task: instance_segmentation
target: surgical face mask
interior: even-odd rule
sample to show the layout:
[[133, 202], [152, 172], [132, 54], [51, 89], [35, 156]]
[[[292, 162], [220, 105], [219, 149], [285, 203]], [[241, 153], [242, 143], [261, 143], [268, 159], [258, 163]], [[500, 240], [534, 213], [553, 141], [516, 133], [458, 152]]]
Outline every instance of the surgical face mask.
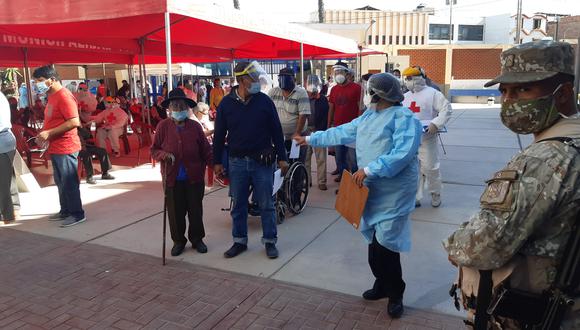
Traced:
[[365, 107], [369, 108], [370, 103], [371, 105], [372, 100], [372, 96], [368, 94], [365, 94], [364, 98], [363, 99], [363, 100]]
[[561, 86], [560, 84], [551, 94], [534, 99], [511, 102], [502, 102], [500, 117], [503, 124], [512, 131], [518, 134], [528, 134], [540, 132], [553, 125], [560, 117], [559, 113], [556, 108], [554, 96]]
[[50, 88], [50, 87], [46, 85], [46, 80], [44, 81], [37, 81], [35, 84], [37, 92], [41, 95], [46, 94]]
[[284, 75], [280, 75], [279, 78], [279, 82], [280, 88], [286, 91], [290, 91], [294, 90], [295, 86], [294, 78], [292, 76]]
[[248, 88], [248, 93], [251, 94], [256, 94], [261, 91], [261, 86], [260, 82], [252, 82], [249, 89]]
[[408, 90], [409, 90], [413, 92], [418, 92], [422, 90], [426, 87], [426, 79], [420, 76], [412, 76], [411, 79], [405, 79], [404, 83]]
[[172, 111], [171, 114], [172, 118], [177, 121], [180, 122], [186, 120], [188, 117], [188, 112], [187, 110], [185, 111]]
[[341, 74], [335, 76], [335, 81], [339, 84], [343, 84], [346, 80], [346, 76]]
[[367, 93], [364, 97], [364, 104], [367, 109], [372, 110], [377, 110], [377, 106], [380, 99], [377, 94], [372, 95], [368, 94]]

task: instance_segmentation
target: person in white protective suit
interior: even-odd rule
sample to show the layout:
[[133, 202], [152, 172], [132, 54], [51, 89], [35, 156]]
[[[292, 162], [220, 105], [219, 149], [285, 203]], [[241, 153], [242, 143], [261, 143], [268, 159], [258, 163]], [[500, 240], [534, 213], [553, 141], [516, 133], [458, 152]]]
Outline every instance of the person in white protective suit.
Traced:
[[96, 109], [98, 103], [95, 95], [90, 92], [86, 83], [82, 82], [78, 86], [77, 92], [73, 94], [77, 102], [79, 111], [79, 115], [82, 121], [87, 122], [91, 115]]
[[420, 122], [407, 107], [402, 106], [403, 95], [398, 79], [389, 73], [382, 73], [371, 76], [367, 85], [370, 99], [366, 105], [367, 109], [363, 114], [350, 122], [324, 131], [318, 131], [307, 137], [295, 136], [294, 139], [301, 145], [307, 144], [317, 147], [348, 144], [356, 141], [357, 164], [359, 169], [352, 177], [359, 186], [366, 185], [369, 189], [368, 199], [365, 206], [359, 229], [369, 244], [368, 259], [371, 270], [376, 279], [372, 288], [363, 293], [363, 297], [368, 300], [388, 298], [387, 313], [395, 319], [403, 314], [403, 294], [405, 289], [400, 262], [400, 252], [410, 251], [411, 240], [409, 215], [413, 211], [418, 178], [418, 167], [417, 154], [421, 140], [422, 130]]
[[109, 96], [104, 99], [105, 103], [106, 109], [97, 115], [92, 117], [91, 116], [91, 121], [102, 124], [102, 126], [97, 128], [97, 140], [100, 147], [106, 149], [106, 139], [109, 139], [113, 153], [115, 157], [120, 157], [120, 152], [119, 137], [124, 133], [128, 120], [128, 115], [120, 108], [118, 99]]
[[440, 170], [440, 163], [438, 151], [437, 135], [438, 130], [443, 128], [449, 120], [452, 113], [452, 109], [449, 102], [442, 93], [427, 85], [424, 74], [420, 68], [416, 67], [409, 67], [403, 71], [404, 83], [408, 90], [404, 95], [403, 105], [411, 110], [417, 117], [421, 121], [424, 131], [421, 144], [419, 151], [420, 175], [416, 198], [416, 207], [421, 206], [425, 181], [431, 196], [431, 205], [438, 208], [441, 204], [441, 198], [442, 182]]

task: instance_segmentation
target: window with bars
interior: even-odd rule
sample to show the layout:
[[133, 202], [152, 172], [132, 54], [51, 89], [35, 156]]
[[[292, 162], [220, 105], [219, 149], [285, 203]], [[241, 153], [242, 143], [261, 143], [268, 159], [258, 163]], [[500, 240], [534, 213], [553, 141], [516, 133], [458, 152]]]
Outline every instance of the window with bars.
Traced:
[[368, 43], [369, 45], [372, 44], [372, 37], [370, 34], [368, 37]]
[[382, 38], [382, 44], [385, 45], [386, 43], [386, 35], [383, 35]]
[[483, 32], [484, 28], [483, 25], [459, 25], [458, 38], [458, 40], [465, 41], [483, 41]]
[[[449, 40], [450, 31], [450, 27], [449, 24], [429, 24], [429, 38], [432, 40]], [[451, 32], [451, 36], [453, 40], [453, 32]], [[451, 27], [453, 30], [453, 25]]]

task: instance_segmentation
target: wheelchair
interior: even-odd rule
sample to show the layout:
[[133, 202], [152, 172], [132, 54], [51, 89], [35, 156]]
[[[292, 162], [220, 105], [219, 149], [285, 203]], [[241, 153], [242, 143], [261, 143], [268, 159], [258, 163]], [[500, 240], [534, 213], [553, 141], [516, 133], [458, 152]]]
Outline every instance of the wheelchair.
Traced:
[[[277, 224], [283, 224], [289, 211], [293, 215], [300, 214], [306, 206], [308, 199], [310, 184], [308, 173], [304, 163], [296, 159], [291, 159], [288, 170], [283, 179], [282, 185], [275, 195], [274, 205]], [[258, 204], [252, 200], [253, 188], [251, 185], [250, 187], [248, 206], [248, 214], [252, 216], [260, 216], [260, 209]], [[233, 199], [230, 197], [230, 207], [226, 209], [221, 209], [224, 211], [230, 211], [233, 205]]]

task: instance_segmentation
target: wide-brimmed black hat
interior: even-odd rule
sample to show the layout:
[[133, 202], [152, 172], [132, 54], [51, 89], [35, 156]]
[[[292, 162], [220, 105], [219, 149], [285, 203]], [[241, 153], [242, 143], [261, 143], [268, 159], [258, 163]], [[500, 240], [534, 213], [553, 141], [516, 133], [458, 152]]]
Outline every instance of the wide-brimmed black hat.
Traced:
[[167, 108], [168, 108], [169, 104], [171, 101], [180, 100], [184, 100], [190, 108], [193, 108], [197, 106], [197, 103], [191, 99], [187, 97], [186, 96], [184, 92], [181, 88], [175, 88], [168, 94], [168, 98], [164, 100], [161, 104], [162, 107]]

